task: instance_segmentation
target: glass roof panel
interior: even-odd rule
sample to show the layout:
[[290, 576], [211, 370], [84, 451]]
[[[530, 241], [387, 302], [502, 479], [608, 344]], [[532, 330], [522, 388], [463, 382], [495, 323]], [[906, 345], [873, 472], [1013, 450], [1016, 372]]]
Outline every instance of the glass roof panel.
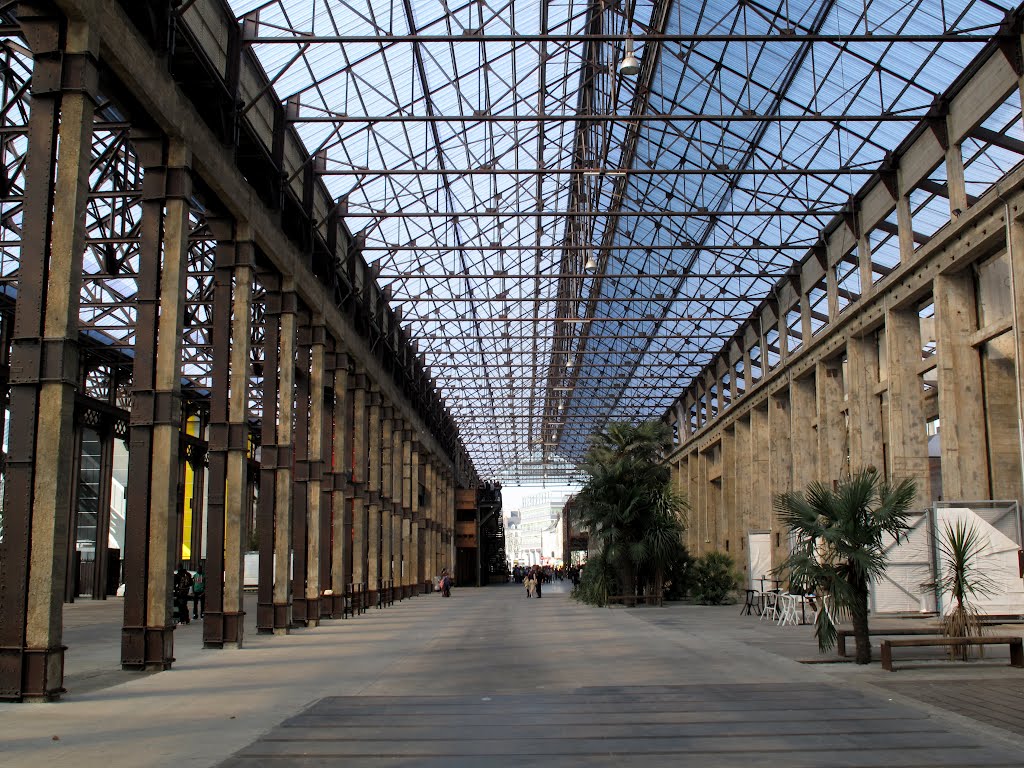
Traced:
[[[720, 0], [686, 4], [677, 0], [449, 2], [437, 0], [229, 0], [257, 38], [251, 43], [311, 153], [325, 153], [324, 182], [332, 195], [347, 202], [347, 226], [366, 237], [365, 259], [374, 262], [440, 387], [481, 477], [513, 478], [525, 464], [571, 465], [582, 456], [589, 435], [610, 419], [658, 417], [820, 236], [821, 231], [980, 51], [983, 43], [920, 38], [955, 34], [992, 35], [1009, 2], [922, 0], [793, 0], [776, 5]], [[628, 33], [642, 65], [638, 76], [619, 75]], [[999, 160], [998, 151], [976, 164], [979, 179]]]

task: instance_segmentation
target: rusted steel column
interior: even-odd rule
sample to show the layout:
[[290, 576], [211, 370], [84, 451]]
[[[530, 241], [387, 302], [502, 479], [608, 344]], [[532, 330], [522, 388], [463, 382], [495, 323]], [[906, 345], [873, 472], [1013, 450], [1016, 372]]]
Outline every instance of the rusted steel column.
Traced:
[[393, 562], [392, 576], [395, 587], [395, 596], [399, 599], [404, 598], [403, 579], [403, 468], [402, 452], [404, 423], [400, 415], [396, 412], [393, 419], [391, 439], [392, 445], [392, 543], [391, 547]]
[[277, 634], [287, 634], [292, 624], [291, 607], [291, 566], [293, 475], [294, 409], [297, 296], [294, 292], [291, 278], [285, 278], [282, 284], [278, 368], [278, 414], [276, 450], [274, 561], [274, 609], [273, 632]]
[[411, 597], [414, 593], [414, 584], [416, 579], [415, 564], [416, 563], [413, 551], [413, 516], [412, 507], [413, 491], [412, 468], [412, 430], [404, 429], [402, 436], [402, 507], [403, 513], [402, 530], [403, 570], [402, 590], [405, 597]]
[[208, 460], [209, 478], [207, 497], [207, 519], [206, 600], [204, 609], [203, 632], [204, 648], [221, 648], [223, 644], [223, 608], [224, 586], [222, 577], [224, 569], [225, 495], [227, 464], [227, 447], [228, 403], [231, 330], [231, 294], [234, 254], [234, 224], [232, 220], [209, 217], [206, 224], [217, 244], [215, 248], [212, 307], [212, 333], [213, 359], [211, 380]]
[[307, 470], [307, 505], [305, 550], [306, 554], [305, 597], [307, 626], [318, 626], [321, 614], [320, 597], [323, 588], [321, 584], [322, 547], [329, 549], [329, 538], [323, 542], [321, 479], [323, 468], [324, 420], [325, 407], [324, 392], [326, 329], [321, 316], [314, 315], [310, 328], [310, 360], [308, 392], [309, 400]]
[[207, 589], [204, 622], [204, 646], [209, 648], [242, 647], [244, 634], [243, 584], [248, 504], [247, 466], [248, 422], [247, 418], [253, 263], [253, 245], [243, 224], [238, 227], [229, 219], [209, 218], [208, 225], [216, 242], [213, 306], [213, 335], [214, 361], [210, 401], [209, 460], [206, 579]]
[[411, 447], [411, 508], [413, 524], [411, 548], [411, 559], [413, 563], [413, 576], [414, 594], [422, 593], [425, 580], [424, 545], [423, 525], [424, 521], [420, 501], [420, 457], [422, 448], [418, 440], [413, 440]]
[[19, 5], [19, 19], [34, 57], [21, 260], [11, 356], [10, 389], [10, 436], [4, 500], [4, 536], [0, 546], [0, 700], [56, 700], [63, 692], [62, 605], [66, 576], [71, 490], [66, 474], [75, 454], [74, 403], [78, 371], [78, 313], [97, 77], [94, 39], [88, 28], [47, 15], [33, 4]]
[[307, 626], [310, 619], [307, 609], [306, 585], [307, 569], [308, 490], [309, 466], [310, 397], [311, 391], [310, 372], [312, 331], [308, 312], [304, 310], [299, 312], [298, 344], [295, 357], [295, 390], [294, 473], [292, 511], [292, 626]]
[[251, 337], [251, 317], [255, 253], [248, 226], [239, 225], [236, 229], [230, 382], [227, 470], [225, 535], [224, 620], [223, 642], [229, 647], [242, 647], [244, 638], [244, 559], [248, 546], [250, 493], [248, 479], [248, 452], [250, 436], [248, 420]]
[[278, 408], [278, 379], [281, 305], [280, 280], [276, 274], [260, 273], [260, 282], [265, 287], [263, 391], [260, 458], [260, 490], [256, 524], [259, 550], [259, 572], [257, 606], [257, 631], [266, 634], [274, 632], [275, 621], [274, 589], [276, 528], [275, 523], [277, 462]]
[[393, 442], [394, 408], [388, 404], [381, 408], [381, 442], [382, 448], [381, 473], [381, 578], [385, 583], [393, 578], [393, 554], [392, 537], [394, 508], [393, 503], [394, 457]]
[[353, 496], [352, 500], [353, 510], [352, 527], [353, 525], [352, 580], [356, 583], [365, 583], [367, 579], [367, 530], [366, 507], [368, 489], [367, 480], [368, 452], [368, 424], [369, 402], [368, 382], [364, 373], [360, 372], [353, 377], [353, 388], [352, 392], [353, 404], [353, 455], [352, 474]]
[[381, 464], [382, 455], [381, 394], [375, 386], [370, 393], [368, 424], [369, 428], [368, 441], [368, 497], [367, 520], [367, 576], [370, 604], [375, 606], [381, 575]]
[[181, 342], [184, 324], [184, 302], [189, 240], [190, 152], [180, 141], [158, 137], [135, 136], [133, 144], [145, 171], [143, 191], [137, 312], [130, 442], [131, 468], [128, 479], [125, 548], [125, 608], [122, 638], [122, 666], [126, 669], [168, 669], [173, 661], [172, 572], [181, 554], [178, 550], [179, 474], [183, 458], [179, 454], [182, 415], [181, 400]]
[[333, 529], [330, 583], [333, 593], [331, 618], [342, 618], [345, 588], [351, 579], [351, 553], [350, 488], [352, 445], [350, 421], [351, 411], [351, 397], [348, 385], [349, 373], [349, 362], [347, 353], [336, 351], [334, 357], [333, 382], [334, 393], [333, 420], [333, 455], [332, 525]]

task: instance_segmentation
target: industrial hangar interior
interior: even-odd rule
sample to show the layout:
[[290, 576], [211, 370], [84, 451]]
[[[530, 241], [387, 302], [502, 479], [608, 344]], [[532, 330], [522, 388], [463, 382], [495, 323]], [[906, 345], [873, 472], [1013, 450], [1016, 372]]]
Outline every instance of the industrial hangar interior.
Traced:
[[[53, 700], [63, 693], [62, 604], [125, 591], [120, 663], [125, 669], [168, 670], [174, 661], [171, 577], [177, 562], [206, 563], [205, 648], [241, 647], [246, 552], [258, 552], [258, 631], [283, 634], [343, 616], [352, 602], [385, 603], [429, 591], [434, 573], [482, 558], [481, 521], [500, 507], [500, 487], [578, 480], [589, 436], [609, 422], [662, 418], [675, 429], [669, 464], [690, 505], [689, 550], [739, 551], [749, 531], [772, 530], [772, 495], [867, 466], [918, 481], [920, 506], [940, 500], [1020, 500], [1022, 492], [1021, 299], [1024, 282], [1024, 135], [1021, 124], [1022, 10], [1006, 0], [741, 0], [459, 0], [30, 0], [0, 3], [3, 47], [0, 185], [0, 389], [4, 399], [0, 573], [0, 700]], [[772, 558], [785, 556], [786, 536], [775, 535]]]

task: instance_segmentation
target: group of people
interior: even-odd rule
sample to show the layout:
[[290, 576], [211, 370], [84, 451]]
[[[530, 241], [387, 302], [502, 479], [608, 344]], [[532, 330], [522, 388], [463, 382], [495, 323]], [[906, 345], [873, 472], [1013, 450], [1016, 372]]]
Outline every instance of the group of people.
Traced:
[[194, 573], [186, 569], [183, 562], [180, 562], [173, 579], [173, 593], [176, 624], [189, 624], [191, 620], [189, 614], [189, 600], [192, 604], [192, 613], [191, 618], [201, 618], [205, 613], [205, 576], [202, 564], [198, 565], [197, 569]]
[[522, 575], [522, 583], [524, 584], [528, 598], [534, 597], [538, 598], [542, 598], [542, 587], [545, 580], [550, 581], [550, 575], [546, 574], [543, 568], [539, 565], [535, 565]]
[[447, 571], [447, 569], [443, 569], [438, 580], [438, 590], [442, 593], [442, 597], [451, 597], [451, 589], [453, 581], [450, 575]]

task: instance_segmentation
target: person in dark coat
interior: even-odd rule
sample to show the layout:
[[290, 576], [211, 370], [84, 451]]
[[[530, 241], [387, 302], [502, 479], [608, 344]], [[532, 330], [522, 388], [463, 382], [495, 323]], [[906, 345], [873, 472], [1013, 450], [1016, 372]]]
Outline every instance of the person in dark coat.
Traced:
[[188, 601], [193, 587], [193, 578], [189, 571], [185, 569], [183, 561], [181, 562], [174, 574], [173, 589], [174, 604], [176, 611], [176, 618], [178, 623], [190, 624]]

